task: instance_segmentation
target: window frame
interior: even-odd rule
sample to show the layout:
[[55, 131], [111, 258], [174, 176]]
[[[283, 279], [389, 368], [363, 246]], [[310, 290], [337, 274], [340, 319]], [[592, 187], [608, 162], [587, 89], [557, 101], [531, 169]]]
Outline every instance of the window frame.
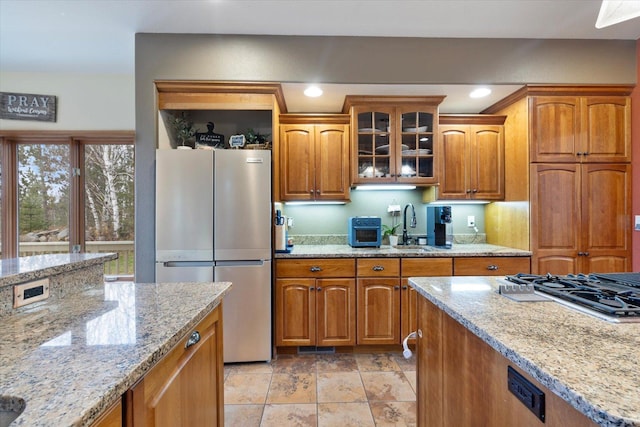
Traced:
[[[78, 245], [80, 253], [85, 251], [85, 208], [84, 204], [85, 190], [85, 181], [84, 146], [89, 145], [135, 145], [135, 131], [0, 131], [2, 183], [0, 187], [2, 202], [0, 212], [2, 216], [2, 234], [1, 238], [2, 250], [2, 259], [18, 258], [19, 254], [18, 209], [18, 169], [17, 146], [23, 144], [56, 144], [69, 146], [69, 172], [70, 182], [69, 205], [69, 252], [73, 252], [74, 246]], [[79, 174], [73, 173], [80, 170]]]

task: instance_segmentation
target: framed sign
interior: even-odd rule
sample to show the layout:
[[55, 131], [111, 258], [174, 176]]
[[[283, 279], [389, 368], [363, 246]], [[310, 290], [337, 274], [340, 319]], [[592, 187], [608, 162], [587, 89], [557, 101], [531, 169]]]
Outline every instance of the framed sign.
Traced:
[[0, 92], [0, 119], [15, 120], [43, 121], [56, 122], [56, 96], [46, 95]]
[[245, 136], [242, 134], [238, 134], [240, 135], [232, 135], [229, 140], [229, 144], [231, 148], [240, 148], [244, 147], [246, 140]]

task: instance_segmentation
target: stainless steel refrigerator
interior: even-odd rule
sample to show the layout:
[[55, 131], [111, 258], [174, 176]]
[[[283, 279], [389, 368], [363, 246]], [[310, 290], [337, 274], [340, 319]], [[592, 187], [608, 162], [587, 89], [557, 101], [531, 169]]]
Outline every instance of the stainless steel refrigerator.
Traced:
[[271, 201], [271, 152], [267, 150], [156, 150], [156, 282], [229, 281], [234, 285], [223, 301], [224, 363], [271, 360], [271, 281], [272, 277], [271, 242], [272, 206]]

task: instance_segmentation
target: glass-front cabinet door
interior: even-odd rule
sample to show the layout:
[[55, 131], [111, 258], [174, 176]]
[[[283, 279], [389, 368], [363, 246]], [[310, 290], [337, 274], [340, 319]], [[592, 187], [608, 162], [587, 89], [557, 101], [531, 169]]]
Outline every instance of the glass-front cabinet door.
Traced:
[[399, 169], [397, 175], [398, 181], [415, 183], [432, 182], [436, 181], [436, 164], [434, 156], [436, 149], [434, 145], [434, 117], [435, 115], [433, 111], [417, 111], [414, 109], [400, 108], [399, 114], [401, 123], [400, 136], [401, 134], [401, 144], [398, 148]]
[[423, 105], [419, 104], [403, 105], [354, 105], [351, 111], [354, 125], [353, 137], [353, 183], [358, 184], [407, 183], [422, 185], [434, 184], [438, 181], [436, 156], [437, 146], [435, 138], [437, 128], [437, 105]]
[[357, 153], [355, 153], [356, 163], [356, 182], [392, 182], [395, 174], [394, 149], [394, 139], [391, 130], [393, 123], [393, 108], [381, 108], [370, 110], [358, 111], [354, 114], [357, 119], [356, 136], [356, 145]]

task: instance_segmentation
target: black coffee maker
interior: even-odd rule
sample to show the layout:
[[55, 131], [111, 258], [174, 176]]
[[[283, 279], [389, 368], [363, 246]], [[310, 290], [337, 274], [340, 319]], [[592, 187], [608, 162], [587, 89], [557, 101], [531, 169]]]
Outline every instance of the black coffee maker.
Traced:
[[427, 227], [427, 245], [444, 248], [448, 249], [452, 247], [453, 237], [452, 225], [451, 206], [427, 206], [426, 210], [427, 214], [427, 219], [426, 223]]

